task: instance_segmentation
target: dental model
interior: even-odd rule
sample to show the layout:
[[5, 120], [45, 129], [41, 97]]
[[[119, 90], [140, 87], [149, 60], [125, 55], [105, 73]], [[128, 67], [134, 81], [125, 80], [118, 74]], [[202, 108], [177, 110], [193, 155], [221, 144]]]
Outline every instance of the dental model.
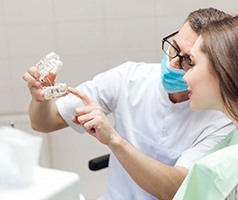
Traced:
[[36, 65], [37, 68], [40, 74], [40, 76], [39, 80], [43, 83], [49, 81], [47, 82], [51, 85], [49, 86], [44, 86], [42, 87], [44, 91], [45, 95], [45, 99], [49, 100], [52, 99], [56, 99], [56, 98], [66, 94], [67, 92], [67, 85], [64, 83], [57, 83], [53, 85], [52, 84], [49, 78], [50, 75], [53, 75], [57, 73], [61, 68], [63, 64], [61, 60], [60, 62], [60, 58], [59, 55], [58, 55], [53, 52], [51, 52], [40, 60]]
[[57, 83], [53, 86], [43, 87], [43, 89], [45, 93], [45, 99], [49, 100], [50, 99], [56, 99], [58, 97], [63, 95], [67, 93], [67, 85], [64, 83]]

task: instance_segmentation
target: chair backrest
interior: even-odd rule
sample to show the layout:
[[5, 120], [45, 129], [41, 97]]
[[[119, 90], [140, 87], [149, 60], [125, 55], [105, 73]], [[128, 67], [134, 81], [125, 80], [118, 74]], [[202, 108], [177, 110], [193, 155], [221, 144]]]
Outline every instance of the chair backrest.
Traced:
[[231, 192], [227, 198], [224, 200], [238, 200], [238, 185], [236, 185], [236, 186]]

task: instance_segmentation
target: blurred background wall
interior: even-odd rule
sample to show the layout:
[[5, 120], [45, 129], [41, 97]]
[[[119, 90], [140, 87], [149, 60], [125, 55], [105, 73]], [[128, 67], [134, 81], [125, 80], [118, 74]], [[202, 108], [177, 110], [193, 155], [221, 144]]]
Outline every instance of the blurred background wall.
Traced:
[[[57, 81], [67, 83], [70, 87], [92, 78], [95, 75], [127, 61], [160, 62], [162, 57], [161, 42], [162, 38], [172, 32], [178, 30], [189, 12], [196, 9], [206, 7], [213, 7], [221, 9], [232, 14], [238, 14], [237, 0], [182, 0], [178, 1], [172, 0], [73, 0], [0, 0], [0, 97], [1, 101], [0, 110], [0, 125], [7, 125], [13, 120], [16, 127], [35, 133], [30, 129], [27, 113], [28, 107], [31, 97], [25, 83], [22, 79], [22, 75], [28, 68], [39, 61], [41, 57], [52, 51], [59, 54], [64, 64], [62, 70], [58, 73]], [[86, 134], [80, 135], [69, 128], [44, 136], [44, 141], [40, 162], [41, 166], [77, 172], [81, 176], [80, 189], [88, 200], [94, 199], [107, 189], [107, 169], [97, 172], [88, 171], [88, 159], [110, 152], [108, 149]]]

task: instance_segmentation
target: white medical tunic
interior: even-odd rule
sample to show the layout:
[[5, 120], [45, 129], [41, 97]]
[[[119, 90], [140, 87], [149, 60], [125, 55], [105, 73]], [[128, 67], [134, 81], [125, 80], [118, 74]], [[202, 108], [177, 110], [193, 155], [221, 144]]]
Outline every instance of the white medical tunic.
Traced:
[[[128, 62], [98, 75], [92, 80], [84, 83], [76, 87], [79, 91], [83, 92], [100, 105], [105, 114], [114, 113], [115, 128], [119, 134], [148, 156], [160, 161], [171, 166], [179, 165], [190, 169], [195, 160], [220, 141], [230, 132], [235, 128], [228, 119], [220, 111], [193, 112], [189, 107], [190, 100], [179, 103], [173, 103], [169, 100], [168, 95], [164, 90], [161, 83], [161, 69], [160, 64], [152, 64]], [[108, 190], [99, 200], [135, 200], [156, 199], [139, 187], [127, 173], [112, 153], [110, 157], [109, 166], [109, 186]], [[69, 125], [78, 132], [85, 132], [82, 128], [71, 121], [75, 107], [84, 106], [80, 99], [71, 94], [70, 94], [56, 101], [60, 114]]]

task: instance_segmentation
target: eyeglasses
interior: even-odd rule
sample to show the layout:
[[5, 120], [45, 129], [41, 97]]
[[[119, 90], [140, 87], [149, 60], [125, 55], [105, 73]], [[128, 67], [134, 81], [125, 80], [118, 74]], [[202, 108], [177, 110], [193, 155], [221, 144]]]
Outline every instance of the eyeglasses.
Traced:
[[178, 56], [179, 58], [179, 64], [182, 70], [188, 71], [192, 66], [190, 57], [187, 55], [183, 55], [185, 56], [180, 55], [180, 50], [173, 45], [169, 40], [170, 39], [178, 33], [180, 31], [177, 31], [167, 36], [162, 39], [162, 50], [163, 50], [165, 54], [169, 56], [169, 58], [173, 59]]

